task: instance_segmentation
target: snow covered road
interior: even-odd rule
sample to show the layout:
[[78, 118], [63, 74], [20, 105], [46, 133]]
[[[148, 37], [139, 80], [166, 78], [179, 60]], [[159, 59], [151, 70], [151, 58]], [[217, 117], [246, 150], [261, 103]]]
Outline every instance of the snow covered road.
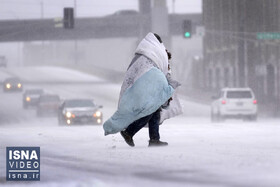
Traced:
[[[209, 107], [188, 101], [183, 101], [185, 108], [185, 115], [166, 121], [160, 128], [161, 139], [169, 143], [168, 147], [148, 148], [148, 129], [143, 129], [134, 138], [136, 147], [132, 148], [127, 145], [119, 134], [104, 137], [102, 126], [57, 126], [57, 118], [36, 118], [34, 110], [22, 110], [22, 93], [1, 94], [0, 106], [0, 186], [129, 186], [202, 186], [257, 187], [275, 187], [280, 186], [280, 119], [262, 119], [253, 123], [234, 120], [216, 124], [210, 123], [209, 114]], [[6, 171], [5, 150], [6, 146], [41, 146], [41, 182], [6, 182]], [[42, 85], [45, 90], [59, 94], [63, 98], [91, 97], [95, 99], [96, 103], [102, 104], [105, 119], [111, 115], [116, 108], [120, 85], [106, 83], [102, 84], [86, 83], [88, 84]], [[72, 74], [67, 70], [73, 79], [77, 80], [88, 75]], [[31, 78], [25, 73], [26, 79], [35, 79], [38, 74]], [[52, 77], [54, 81], [59, 78]], [[26, 87], [34, 87], [32, 84]]]

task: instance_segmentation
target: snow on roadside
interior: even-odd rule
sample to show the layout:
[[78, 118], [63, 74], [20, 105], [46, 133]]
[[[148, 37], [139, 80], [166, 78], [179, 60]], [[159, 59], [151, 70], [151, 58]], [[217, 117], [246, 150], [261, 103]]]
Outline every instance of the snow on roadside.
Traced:
[[87, 181], [78, 181], [72, 180], [74, 181], [68, 180], [70, 181], [52, 182], [43, 182], [39, 181], [31, 182], [19, 182], [7, 183], [0, 186], [5, 187], [18, 187], [16, 186], [25, 187], [37, 187], [38, 185], [41, 187], [64, 187], [62, 186], [69, 187], [93, 187], [91, 186], [98, 187], [108, 187], [110, 186], [106, 184], [101, 181], [97, 180]]
[[72, 83], [79, 82], [103, 82], [104, 80], [98, 77], [84, 73], [74, 70], [61, 67], [43, 66], [44, 67], [39, 66], [41, 67], [24, 67], [7, 69], [8, 71], [9, 72], [15, 76], [17, 76], [23, 80], [23, 81], [36, 82], [74, 82]]
[[[20, 128], [15, 126], [2, 128], [0, 140], [1, 144], [8, 145], [18, 142], [23, 145], [37, 145], [41, 147], [42, 183], [54, 180], [57, 174], [66, 179], [73, 176], [76, 181], [82, 181], [83, 177], [95, 177], [110, 186], [124, 186], [135, 183], [143, 186], [157, 183], [161, 186], [183, 186], [187, 184], [195, 186], [277, 186], [280, 182], [279, 176], [280, 168], [279, 158], [280, 130], [277, 120], [263, 121], [253, 123], [234, 121], [218, 124], [210, 124], [209, 119], [197, 118], [179, 117], [167, 121], [160, 127], [162, 140], [169, 142], [169, 146], [160, 148], [147, 148], [148, 134], [147, 129], [141, 130], [134, 138], [137, 147], [132, 148], [127, 145], [119, 134], [104, 137], [102, 126], [83, 126], [59, 127], [54, 120], [39, 121], [31, 126], [22, 124]], [[12, 133], [14, 138], [8, 139]]]

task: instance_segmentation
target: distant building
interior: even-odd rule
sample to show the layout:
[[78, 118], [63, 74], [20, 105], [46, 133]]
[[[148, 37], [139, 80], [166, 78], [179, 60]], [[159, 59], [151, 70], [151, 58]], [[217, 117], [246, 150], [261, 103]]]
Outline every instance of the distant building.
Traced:
[[259, 99], [263, 101], [275, 101], [276, 98], [279, 103], [280, 87], [280, 76], [279, 55], [280, 39], [266, 40], [258, 38], [256, 34], [266, 32], [275, 32], [279, 31], [280, 15], [280, 1], [274, 0], [203, 0], [203, 20], [205, 28], [204, 47], [204, 59], [205, 87], [211, 90], [216, 90], [223, 87], [240, 87], [249, 86], [255, 91]]

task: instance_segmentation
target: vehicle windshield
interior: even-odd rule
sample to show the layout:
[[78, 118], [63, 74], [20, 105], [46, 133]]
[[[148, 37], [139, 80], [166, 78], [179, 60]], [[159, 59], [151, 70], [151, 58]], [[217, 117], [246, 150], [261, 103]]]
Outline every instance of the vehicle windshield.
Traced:
[[59, 102], [60, 100], [59, 96], [44, 96], [40, 98], [40, 102]]
[[95, 105], [92, 100], [72, 100], [70, 101], [66, 101], [65, 103], [65, 107], [68, 108], [83, 107], [94, 107]]
[[11, 83], [19, 83], [21, 81], [19, 79], [15, 78], [10, 78], [12, 79], [7, 79], [6, 82]]
[[244, 98], [252, 98], [252, 95], [250, 91], [228, 91], [227, 94], [227, 98], [237, 98], [235, 99]]
[[42, 94], [43, 92], [43, 90], [28, 90], [27, 89], [26, 94]]

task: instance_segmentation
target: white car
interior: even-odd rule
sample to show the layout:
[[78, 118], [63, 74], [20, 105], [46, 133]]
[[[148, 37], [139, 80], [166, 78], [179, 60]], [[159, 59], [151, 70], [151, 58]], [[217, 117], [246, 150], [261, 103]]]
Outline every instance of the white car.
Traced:
[[226, 119], [227, 118], [237, 118], [246, 119], [254, 121], [258, 120], [257, 119], [257, 101], [253, 92], [250, 88], [225, 88], [223, 89], [222, 89], [217, 97], [213, 97], [214, 100], [211, 105], [211, 121], [214, 122], [222, 121]]

